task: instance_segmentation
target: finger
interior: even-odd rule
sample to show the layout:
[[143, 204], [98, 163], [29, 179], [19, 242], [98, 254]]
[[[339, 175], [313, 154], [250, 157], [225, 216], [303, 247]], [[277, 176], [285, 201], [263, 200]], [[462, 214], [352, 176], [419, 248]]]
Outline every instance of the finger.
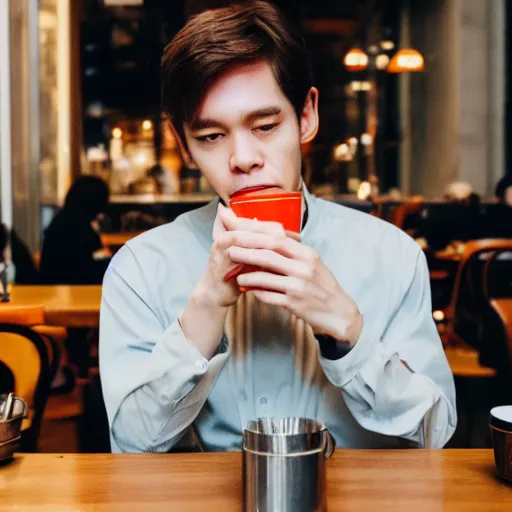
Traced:
[[242, 263], [258, 266], [279, 274], [293, 276], [305, 279], [311, 279], [311, 274], [310, 266], [302, 261], [286, 257], [274, 251], [265, 249], [251, 249], [235, 246], [231, 246], [228, 250], [229, 257], [233, 262]]
[[234, 244], [235, 239], [234, 232], [228, 231], [224, 231], [219, 234], [214, 242], [214, 247], [220, 249], [226, 249], [230, 247]]
[[221, 211], [227, 209], [225, 206], [220, 203], [218, 205], [216, 218], [215, 219], [212, 232], [212, 236], [214, 241], [218, 240], [221, 234], [227, 231], [227, 229], [223, 223], [222, 220]]
[[237, 277], [237, 281], [240, 286], [247, 287], [269, 290], [283, 293], [295, 296], [302, 296], [304, 289], [304, 281], [296, 277], [279, 275], [268, 272], [257, 271], [240, 275]]
[[253, 219], [249, 219], [238, 217], [230, 210], [226, 209], [227, 210], [220, 210], [219, 215], [225, 227], [229, 230], [244, 230], [254, 232], [273, 234], [277, 236], [285, 235], [285, 231], [282, 225], [277, 222], [272, 222], [260, 221]]
[[301, 234], [293, 231], [287, 230], [285, 232], [286, 236], [287, 236], [298, 242], [301, 242]]
[[310, 253], [310, 248], [303, 245], [299, 242], [286, 236], [276, 236], [263, 233], [257, 233], [245, 231], [232, 231], [234, 238], [234, 245], [241, 247], [253, 249], [266, 249], [274, 251], [291, 258], [305, 260], [309, 261]]
[[271, 291], [263, 290], [254, 290], [253, 293], [256, 298], [262, 302], [271, 305], [285, 307], [289, 307], [289, 298], [284, 294]]
[[[243, 229], [254, 232], [265, 232], [274, 233], [277, 235], [282, 233], [284, 229], [280, 223], [276, 222], [259, 221], [254, 219], [249, 219], [237, 217], [232, 210], [223, 206], [221, 211], [219, 213], [225, 227], [231, 230]], [[290, 230], [285, 230], [284, 233], [289, 237], [297, 241], [301, 241], [301, 234]]]
[[224, 276], [223, 280], [225, 283], [229, 281], [237, 276], [242, 272], [244, 268], [244, 264], [238, 264], [230, 271]]

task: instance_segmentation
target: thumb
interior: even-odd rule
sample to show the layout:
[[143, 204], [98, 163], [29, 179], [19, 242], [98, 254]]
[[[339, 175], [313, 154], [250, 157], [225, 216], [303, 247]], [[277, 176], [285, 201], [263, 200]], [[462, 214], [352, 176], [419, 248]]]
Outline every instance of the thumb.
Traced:
[[214, 222], [212, 234], [214, 242], [215, 241], [216, 241], [222, 233], [226, 233], [227, 229], [222, 221], [221, 215], [219, 215], [219, 211], [220, 212], [227, 209], [223, 204], [219, 202], [217, 210], [217, 214]]

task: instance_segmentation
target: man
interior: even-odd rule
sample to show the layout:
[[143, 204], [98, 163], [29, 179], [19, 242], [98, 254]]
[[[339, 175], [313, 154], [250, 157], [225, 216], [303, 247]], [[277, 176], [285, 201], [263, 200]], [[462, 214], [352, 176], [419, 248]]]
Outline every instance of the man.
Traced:
[[[312, 141], [318, 129], [318, 92], [312, 85], [306, 48], [275, 7], [259, 0], [247, 6], [236, 6], [205, 12], [190, 20], [167, 48], [163, 60], [163, 99], [187, 164], [200, 168], [221, 199], [133, 239], [116, 256], [105, 276], [100, 325], [100, 367], [114, 451], [168, 451], [193, 422], [207, 450], [240, 450], [242, 430], [251, 418], [288, 416], [311, 417], [324, 421], [341, 447], [443, 446], [455, 430], [456, 418], [453, 379], [431, 316], [428, 272], [421, 249], [401, 231], [375, 218], [311, 196], [301, 182], [301, 145]], [[287, 235], [280, 225], [237, 218], [226, 206], [232, 193], [254, 185], [272, 185], [304, 193], [304, 216], [300, 242]], [[225, 283], [223, 277], [242, 262], [264, 268]], [[240, 295], [239, 285], [264, 289]]]
[[491, 238], [512, 238], [512, 175], [506, 175], [500, 179], [496, 186], [495, 192], [495, 196], [498, 204], [488, 207], [485, 217], [485, 236]]

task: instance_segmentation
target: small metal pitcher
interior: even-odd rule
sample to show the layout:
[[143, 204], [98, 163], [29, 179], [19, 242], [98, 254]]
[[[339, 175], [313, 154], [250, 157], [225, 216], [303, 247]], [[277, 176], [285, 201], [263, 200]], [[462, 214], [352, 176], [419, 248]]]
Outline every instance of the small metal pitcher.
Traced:
[[326, 508], [325, 483], [325, 463], [335, 450], [335, 441], [323, 423], [308, 418], [264, 418], [257, 421], [250, 421], [243, 432], [244, 510], [248, 512], [324, 512]]
[[19, 448], [21, 437], [21, 427], [23, 419], [27, 417], [28, 410], [26, 402], [10, 393], [0, 395], [0, 462], [12, 458], [14, 454]]

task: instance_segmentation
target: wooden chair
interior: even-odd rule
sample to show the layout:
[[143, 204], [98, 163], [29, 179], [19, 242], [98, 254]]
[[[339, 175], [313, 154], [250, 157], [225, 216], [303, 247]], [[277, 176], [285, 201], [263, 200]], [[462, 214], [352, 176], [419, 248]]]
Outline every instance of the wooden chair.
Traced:
[[406, 218], [410, 215], [415, 214], [420, 212], [424, 206], [424, 199], [420, 196], [413, 196], [413, 197], [391, 209], [388, 215], [388, 221], [396, 226], [401, 229], [403, 229], [405, 222]]
[[485, 312], [485, 337], [487, 341], [486, 346], [482, 347], [485, 356], [498, 370], [504, 376], [509, 378], [509, 383], [512, 387], [512, 240], [509, 240], [509, 246], [498, 249], [492, 253], [486, 262], [483, 278], [483, 293], [488, 303]]
[[[472, 326], [475, 335], [480, 332], [481, 310], [488, 302], [484, 288], [484, 273], [486, 269], [486, 262], [495, 251], [512, 250], [512, 240], [502, 239], [485, 239], [467, 242], [459, 263], [449, 306], [446, 311], [447, 332], [454, 340], [460, 339], [472, 345], [471, 339], [467, 339], [461, 330], [461, 321], [467, 320]], [[487, 254], [486, 259], [481, 258], [483, 254]]]
[[512, 250], [512, 240], [489, 239], [467, 242], [457, 270], [451, 300], [446, 315], [446, 333], [443, 337], [446, 354], [456, 380], [457, 398], [457, 408], [459, 416], [459, 427], [455, 437], [462, 439], [462, 446], [467, 447], [481, 446], [487, 430], [486, 421], [489, 409], [500, 402], [500, 370], [492, 359], [486, 356], [490, 348], [500, 343], [496, 330], [492, 327], [489, 302], [485, 292], [485, 277], [489, 260], [497, 251]]
[[59, 348], [55, 341], [49, 337], [43, 337], [28, 327], [11, 323], [0, 323], [0, 360], [10, 371], [14, 378], [14, 393], [26, 401], [28, 408], [28, 417], [23, 422], [21, 447], [22, 451], [36, 452], [42, 419], [52, 381], [58, 366], [60, 353]]
[[0, 323], [7, 323], [26, 326], [31, 328], [44, 337], [50, 337], [58, 343], [62, 352], [65, 341], [67, 337], [67, 329], [63, 327], [45, 325], [44, 308], [37, 306], [21, 306], [7, 303], [0, 305]]

